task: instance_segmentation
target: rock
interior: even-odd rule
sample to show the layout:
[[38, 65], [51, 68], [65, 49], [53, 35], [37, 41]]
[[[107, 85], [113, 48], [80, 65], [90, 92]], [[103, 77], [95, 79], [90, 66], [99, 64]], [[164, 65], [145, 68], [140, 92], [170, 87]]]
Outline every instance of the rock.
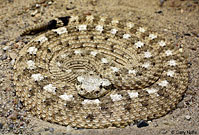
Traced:
[[165, 125], [172, 125], [167, 121], [166, 121], [161, 122]]
[[190, 120], [191, 118], [191, 116], [190, 115], [186, 115], [185, 118], [186, 120]]
[[41, 13], [39, 13], [35, 15], [35, 19], [36, 17], [37, 19], [41, 17]]
[[137, 123], [137, 127], [140, 128], [145, 127], [149, 125], [145, 120], [142, 120]]
[[22, 38], [23, 37], [19, 36], [15, 39], [15, 42], [19, 42]]
[[15, 43], [13, 46], [14, 49], [18, 49], [20, 44], [19, 43]]
[[8, 0], [9, 4], [10, 3], [14, 2], [14, 0]]
[[197, 31], [192, 31], [194, 32], [191, 32], [194, 36], [199, 37], [199, 35]]
[[13, 45], [14, 45], [15, 41], [10, 41], [7, 46], [9, 46], [9, 51]]
[[158, 127], [158, 123], [156, 122], [154, 122], [152, 123], [154, 127]]
[[9, 129], [13, 129], [14, 128], [14, 124], [12, 123], [10, 124], [9, 125]]
[[49, 128], [44, 128], [45, 131], [49, 131]]
[[2, 60], [6, 60], [7, 58], [7, 56], [5, 52], [0, 59]]
[[70, 131], [74, 130], [69, 124], [66, 128], [66, 131]]
[[51, 132], [54, 132], [54, 128], [49, 128], [50, 133]]
[[160, 6], [163, 6], [163, 4], [165, 0], [160, 0]]
[[49, 0], [48, 5], [51, 5], [52, 3], [52, 1], [50, 1]]
[[91, 0], [90, 2], [92, 6], [96, 6], [98, 1], [96, 0]]
[[168, 29], [164, 29], [165, 32], [168, 32]]
[[160, 131], [160, 134], [166, 134], [167, 132], [168, 131], [164, 129]]
[[[70, 133], [66, 133], [66, 135], [73, 135]], [[63, 134], [65, 134], [64, 132]]]
[[183, 54], [185, 58], [187, 58], [188, 59], [191, 55], [188, 50], [189, 49], [185, 49]]
[[30, 14], [32, 15], [30, 16], [35, 16], [38, 12], [38, 10], [36, 10]]
[[194, 0], [194, 4], [199, 4], [199, 1], [198, 0]]
[[177, 104], [177, 108], [184, 108], [184, 102], [181, 102]]
[[191, 36], [191, 34], [189, 33], [184, 33], [185, 36]]
[[9, 53], [10, 58], [13, 60], [17, 58], [17, 54], [14, 52], [10, 52], [12, 53]]
[[191, 68], [192, 63], [190, 62], [187, 63], [189, 68], [190, 66]]
[[158, 11], [154, 12], [156, 13], [161, 14], [164, 12], [160, 10]]
[[6, 44], [8, 41], [9, 40], [5, 40], [1, 42], [1, 45], [6, 45]]
[[38, 8], [41, 6], [38, 4], [36, 4], [35, 7]]
[[45, 131], [54, 132], [54, 128], [48, 127], [50, 128], [44, 128]]
[[3, 50], [6, 51], [10, 49], [10, 46], [7, 46], [3, 47]]
[[14, 59], [12, 60], [11, 60], [10, 64], [13, 65], [14, 65], [15, 61], [15, 59]]
[[18, 116], [18, 113], [16, 111], [12, 113], [8, 118], [14, 120], [16, 120]]
[[133, 122], [129, 125], [131, 126], [135, 126], [136, 124], [137, 123]]
[[66, 8], [66, 10], [71, 10], [77, 8], [73, 5], [68, 5]]
[[0, 129], [4, 128], [3, 127], [3, 123], [0, 123]]
[[0, 50], [0, 56], [4, 55], [3, 54], [3, 50], [1, 48]]

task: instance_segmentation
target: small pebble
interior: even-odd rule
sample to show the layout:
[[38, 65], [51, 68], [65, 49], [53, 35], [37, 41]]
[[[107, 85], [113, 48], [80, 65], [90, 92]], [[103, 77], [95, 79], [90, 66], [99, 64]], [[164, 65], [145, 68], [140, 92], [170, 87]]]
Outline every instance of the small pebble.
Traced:
[[195, 31], [193, 31], [192, 34], [197, 37], [199, 37], [199, 34]]
[[198, 0], [194, 0], [194, 4], [199, 4], [199, 1]]
[[38, 8], [41, 6], [38, 4], [35, 5], [37, 9]]
[[54, 128], [49, 128], [50, 133], [51, 132], [54, 132]]
[[192, 7], [192, 4], [187, 4], [187, 7]]
[[157, 122], [153, 122], [153, 126], [156, 127], [158, 127], [158, 123]]
[[2, 60], [6, 60], [7, 59], [7, 55], [4, 53], [0, 59]]
[[22, 106], [22, 102], [19, 101], [16, 106], [17, 108], [22, 109], [23, 105]]
[[160, 6], [163, 6], [165, 0], [160, 0]]
[[14, 128], [14, 124], [12, 122], [9, 126], [9, 129], [13, 129]]
[[73, 6], [69, 6], [69, 4], [66, 8], [66, 10], [71, 10], [76, 8], [76, 7], [72, 5]]
[[36, 10], [30, 14], [32, 15], [30, 16], [35, 16], [38, 12], [38, 10]]
[[164, 12], [160, 10], [158, 11], [154, 12], [156, 13], [161, 14]]
[[10, 63], [10, 64], [14, 66], [15, 60], [16, 59], [12, 59]]
[[39, 13], [35, 15], [35, 18], [40, 18], [41, 17], [41, 13]]
[[191, 116], [190, 115], [186, 115], [185, 118], [186, 120], [190, 120], [191, 118]]
[[168, 125], [170, 125], [170, 123], [166, 121], [163, 121], [163, 124]]
[[4, 128], [3, 127], [3, 124], [1, 122], [0, 124], [0, 129]]
[[66, 127], [66, 131], [70, 131], [74, 129], [69, 125]]
[[48, 4], [51, 5], [52, 3], [52, 1], [49, 1]]
[[159, 132], [162, 134], [166, 134], [167, 132], [168, 131], [164, 129]]
[[8, 0], [9, 3], [13, 2], [15, 0]]
[[49, 131], [49, 128], [44, 128], [45, 131]]
[[13, 49], [18, 49], [20, 44], [21, 43], [16, 43], [13, 45]]
[[0, 56], [4, 55], [3, 54], [3, 50], [1, 48], [0, 50]]
[[184, 53], [183, 54], [186, 59], [188, 59], [190, 56], [190, 54], [188, 50], [186, 49], [184, 49]]
[[181, 102], [177, 104], [177, 108], [184, 108], [184, 104], [185, 103]]
[[164, 29], [165, 32], [169, 31], [167, 30], [169, 29]]
[[9, 41], [6, 40], [4, 41], [3, 42], [2, 40], [1, 45], [7, 45], [5, 44]]
[[10, 49], [10, 46], [7, 46], [3, 47], [3, 50], [6, 51]]
[[[66, 135], [73, 135], [70, 133], [66, 133]], [[65, 134], [64, 132], [63, 134]]]
[[20, 126], [20, 129], [24, 129], [26, 127], [24, 126]]
[[190, 33], [186, 33], [183, 35], [187, 36], [191, 36], [191, 34]]
[[14, 120], [16, 120], [18, 115], [18, 113], [16, 111], [12, 113], [8, 118]]
[[92, 6], [96, 6], [97, 4], [97, 0], [91, 0], [91, 2], [90, 2]]
[[10, 54], [9, 52], [9, 55], [12, 60], [17, 58], [17, 54], [15, 52], [11, 52]]
[[22, 38], [23, 37], [19, 36], [15, 39], [15, 42], [19, 42]]
[[191, 68], [192, 63], [190, 62], [187, 63], [189, 68], [190, 66]]
[[145, 127], [149, 125], [145, 120], [142, 120], [137, 123], [137, 127], [140, 128]]

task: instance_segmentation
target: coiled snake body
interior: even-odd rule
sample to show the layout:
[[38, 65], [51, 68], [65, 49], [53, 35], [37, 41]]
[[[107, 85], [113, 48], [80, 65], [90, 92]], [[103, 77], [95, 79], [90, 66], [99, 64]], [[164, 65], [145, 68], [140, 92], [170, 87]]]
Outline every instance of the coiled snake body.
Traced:
[[186, 89], [188, 80], [186, 66], [186, 61], [182, 54], [183, 48], [177, 49], [164, 38], [147, 28], [131, 22], [96, 16], [71, 16], [60, 18], [42, 26], [26, 30], [23, 34], [50, 29], [46, 32], [36, 37], [21, 50], [14, 66], [15, 71], [14, 78], [17, 95], [31, 114], [45, 120], [63, 125], [69, 125], [80, 128], [105, 128], [114, 126], [123, 128], [134, 121], [143, 120], [149, 120], [160, 117], [166, 114], [176, 106]]

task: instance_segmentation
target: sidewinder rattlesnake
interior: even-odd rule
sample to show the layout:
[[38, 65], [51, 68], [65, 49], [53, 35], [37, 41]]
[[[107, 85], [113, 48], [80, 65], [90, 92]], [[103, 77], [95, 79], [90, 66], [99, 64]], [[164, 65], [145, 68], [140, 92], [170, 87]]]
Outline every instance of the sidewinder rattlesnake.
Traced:
[[86, 16], [69, 16], [56, 19], [51, 21], [47, 24], [25, 30], [23, 35], [49, 29], [38, 36], [28, 43], [20, 52], [14, 66], [14, 80], [16, 88], [16, 93], [28, 111], [33, 115], [44, 120], [63, 125], [68, 125], [79, 128], [95, 128], [124, 127], [135, 121], [144, 120], [150, 120], [161, 117], [176, 107], [187, 87], [188, 79], [186, 60], [183, 55], [183, 48], [177, 48], [164, 38], [143, 26], [132, 22], [114, 19], [115, 18], [101, 17], [92, 15]]

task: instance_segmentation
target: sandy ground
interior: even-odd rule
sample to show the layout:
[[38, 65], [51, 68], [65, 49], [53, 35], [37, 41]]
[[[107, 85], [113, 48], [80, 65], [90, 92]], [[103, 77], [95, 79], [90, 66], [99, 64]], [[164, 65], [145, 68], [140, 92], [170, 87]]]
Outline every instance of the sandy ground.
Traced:
[[[199, 0], [166, 0], [161, 8], [159, 0], [56, 0], [0, 0], [0, 134], [46, 135], [100, 135], [104, 134], [113, 135], [135, 135], [150, 134], [159, 135], [164, 134], [168, 135], [173, 134], [181, 134], [185, 135], [194, 134], [199, 134], [199, 70]], [[182, 101], [178, 105], [177, 109], [171, 112], [167, 115], [159, 119], [148, 122], [150, 126], [139, 128], [135, 125], [131, 125], [125, 128], [120, 129], [118, 128], [91, 130], [93, 129], [73, 129], [70, 127], [65, 127], [45, 122], [30, 116], [23, 110], [23, 106], [16, 98], [12, 82], [13, 64], [18, 52], [33, 36], [19, 37], [20, 34], [23, 29], [41, 22], [45, 22], [53, 18], [77, 13], [89, 14], [108, 15], [112, 17], [117, 17], [134, 21], [136, 23], [141, 23], [162, 34], [176, 46], [184, 46], [185, 50], [185, 55], [187, 56], [189, 68], [189, 84], [188, 89]]]

